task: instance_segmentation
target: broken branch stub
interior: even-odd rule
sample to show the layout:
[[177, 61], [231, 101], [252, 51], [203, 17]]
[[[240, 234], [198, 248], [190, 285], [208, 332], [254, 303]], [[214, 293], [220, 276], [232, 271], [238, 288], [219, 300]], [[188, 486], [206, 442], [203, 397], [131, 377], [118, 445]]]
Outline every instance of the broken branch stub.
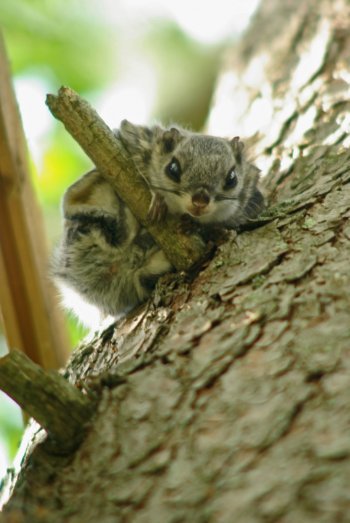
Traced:
[[73, 450], [80, 442], [84, 434], [84, 429], [94, 410], [94, 402], [67, 381], [55, 371], [45, 371], [22, 353], [18, 351], [14, 351], [0, 359], [0, 389], [8, 395], [42, 426], [54, 440], [61, 450]]
[[127, 154], [122, 144], [111, 130], [88, 103], [72, 90], [66, 87], [61, 87], [57, 96], [51, 94], [47, 95], [46, 102], [52, 114], [64, 124], [66, 129], [80, 145], [93, 162], [98, 170], [109, 180], [120, 197], [130, 209], [141, 224], [145, 226], [156, 242], [164, 251], [168, 259], [177, 270], [188, 270], [204, 258], [207, 252], [206, 246], [199, 236], [186, 234], [179, 229], [177, 220], [170, 215], [160, 224], [151, 224], [147, 216], [151, 200], [151, 194], [142, 176], [136, 172], [132, 160]]

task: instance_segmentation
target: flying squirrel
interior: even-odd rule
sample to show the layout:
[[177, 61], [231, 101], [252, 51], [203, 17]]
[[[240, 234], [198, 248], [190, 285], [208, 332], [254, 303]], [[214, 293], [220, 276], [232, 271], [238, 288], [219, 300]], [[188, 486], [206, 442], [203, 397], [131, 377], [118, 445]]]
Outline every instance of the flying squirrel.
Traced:
[[[62, 240], [55, 252], [52, 261], [52, 274], [61, 293], [63, 304], [74, 312], [83, 323], [91, 328], [98, 327], [105, 318], [117, 318], [131, 310], [149, 297], [159, 277], [173, 269], [167, 258], [144, 227], [140, 225], [129, 209], [118, 196], [111, 185], [95, 168], [81, 177], [66, 190], [62, 202], [64, 223]], [[245, 159], [243, 143], [236, 137], [231, 140], [192, 132], [175, 126], [165, 129], [157, 125], [153, 127], [140, 126], [123, 119], [119, 130], [114, 131], [133, 161], [135, 168], [145, 179], [153, 196], [149, 210], [149, 220], [161, 222], [166, 213], [187, 218], [205, 231], [211, 228], [235, 229], [259, 214], [264, 206], [264, 199], [258, 187], [259, 170]]]

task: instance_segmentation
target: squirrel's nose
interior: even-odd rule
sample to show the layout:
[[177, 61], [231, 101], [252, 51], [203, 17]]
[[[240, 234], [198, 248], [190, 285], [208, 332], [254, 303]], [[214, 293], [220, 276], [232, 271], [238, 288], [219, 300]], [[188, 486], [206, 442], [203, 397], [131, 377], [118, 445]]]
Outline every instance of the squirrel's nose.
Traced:
[[199, 209], [205, 208], [209, 203], [210, 201], [210, 196], [207, 190], [203, 189], [201, 189], [195, 192], [192, 196], [192, 202], [193, 206]]

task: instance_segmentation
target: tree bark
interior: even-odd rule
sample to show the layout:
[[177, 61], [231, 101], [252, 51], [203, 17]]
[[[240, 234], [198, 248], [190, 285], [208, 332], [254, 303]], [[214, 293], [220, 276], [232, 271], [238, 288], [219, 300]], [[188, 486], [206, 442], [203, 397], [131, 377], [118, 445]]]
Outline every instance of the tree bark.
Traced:
[[225, 125], [221, 106], [231, 113], [231, 134], [250, 135], [250, 152], [268, 173], [263, 183], [271, 201], [270, 222], [225, 241], [193, 281], [169, 276], [158, 287], [152, 299], [132, 315], [82, 344], [74, 353], [65, 371], [66, 380], [101, 395], [95, 418], [78, 450], [70, 456], [54, 456], [34, 440], [18, 472], [8, 477], [8, 487], [15, 486], [1, 521], [47, 522], [147, 522], [294, 523], [350, 521], [349, 355], [350, 345], [350, 224], [350, 163], [349, 138], [350, 19], [347, 0], [300, 1], [265, 0], [238, 47], [231, 51], [219, 84], [208, 127], [219, 134]]

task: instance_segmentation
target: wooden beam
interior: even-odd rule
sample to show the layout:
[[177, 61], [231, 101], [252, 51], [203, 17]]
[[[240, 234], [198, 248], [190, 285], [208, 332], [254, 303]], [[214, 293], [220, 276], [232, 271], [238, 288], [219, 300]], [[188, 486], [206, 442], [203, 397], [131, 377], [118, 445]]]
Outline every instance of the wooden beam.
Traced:
[[61, 311], [57, 307], [54, 290], [47, 274], [48, 259], [43, 222], [30, 180], [25, 139], [13, 89], [4, 43], [0, 34], [0, 302], [5, 332], [10, 350], [17, 349], [27, 354], [31, 359], [45, 368], [56, 368], [64, 364], [69, 353], [68, 339]]

